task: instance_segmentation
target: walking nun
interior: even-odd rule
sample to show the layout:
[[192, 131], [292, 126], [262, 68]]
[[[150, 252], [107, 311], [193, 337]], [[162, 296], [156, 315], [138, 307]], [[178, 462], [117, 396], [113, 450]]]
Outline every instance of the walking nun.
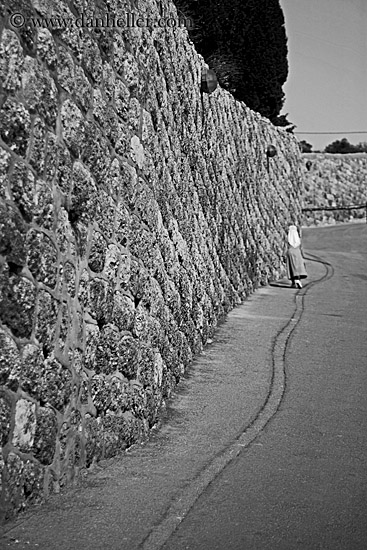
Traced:
[[302, 288], [301, 279], [306, 278], [307, 274], [305, 267], [301, 249], [301, 240], [295, 225], [289, 226], [287, 241], [288, 239], [287, 262], [287, 274], [288, 278], [292, 281], [292, 287]]

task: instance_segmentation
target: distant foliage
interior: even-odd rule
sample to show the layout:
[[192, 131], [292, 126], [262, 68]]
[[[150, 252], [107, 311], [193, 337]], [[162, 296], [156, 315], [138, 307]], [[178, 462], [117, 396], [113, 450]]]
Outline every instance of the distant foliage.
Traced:
[[197, 49], [204, 57], [210, 67], [214, 69], [222, 86], [233, 94], [235, 98], [244, 101], [247, 106], [268, 118], [275, 124], [282, 126], [292, 125], [279, 117], [285, 98], [282, 88], [288, 76], [287, 41], [283, 13], [278, 0], [174, 0], [179, 11], [193, 19], [195, 26], [189, 33]]
[[274, 125], [284, 127], [289, 133], [293, 133], [296, 126], [287, 119], [288, 115], [288, 113], [286, 114], [280, 115], [272, 119], [272, 121]]
[[302, 153], [308, 153], [312, 152], [312, 144], [311, 144], [304, 140], [302, 140], [299, 142], [300, 148]]
[[348, 139], [344, 138], [341, 140], [337, 140], [326, 146], [324, 152], [329, 153], [350, 153], [367, 152], [367, 142], [361, 142], [356, 145], [349, 143]]

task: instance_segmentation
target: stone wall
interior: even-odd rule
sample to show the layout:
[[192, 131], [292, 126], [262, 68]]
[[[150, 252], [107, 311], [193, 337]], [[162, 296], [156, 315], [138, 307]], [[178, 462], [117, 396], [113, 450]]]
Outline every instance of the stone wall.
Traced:
[[[305, 167], [305, 184], [304, 207], [328, 207], [366, 205], [367, 201], [367, 153], [347, 154], [307, 153], [302, 155]], [[303, 220], [304, 225], [334, 224], [338, 222], [353, 221], [358, 221], [366, 218], [366, 208], [352, 210], [337, 210], [305, 212]]]
[[[222, 317], [257, 287], [281, 275], [284, 232], [289, 221], [299, 221], [302, 171], [297, 143], [292, 136], [276, 128], [219, 88], [211, 96], [199, 93], [204, 63], [187, 38], [186, 29], [166, 28], [93, 29], [12, 27], [8, 18], [12, 10], [25, 16], [55, 15], [74, 18], [82, 11], [90, 16], [104, 10], [159, 15], [158, 5], [175, 14], [173, 4], [151, 0], [124, 2], [25, 0], [10, 0], [1, 21], [0, 64], [0, 282], [0, 397], [2, 506], [6, 517], [68, 484], [95, 461], [113, 456], [148, 435], [164, 403], [196, 354], [200, 352]], [[267, 160], [266, 149], [271, 142], [279, 154]]]

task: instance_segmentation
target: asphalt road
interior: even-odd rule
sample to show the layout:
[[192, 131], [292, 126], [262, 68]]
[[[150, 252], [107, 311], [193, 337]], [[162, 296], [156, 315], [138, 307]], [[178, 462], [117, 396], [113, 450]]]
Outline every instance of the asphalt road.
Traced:
[[286, 350], [286, 389], [278, 411], [250, 446], [225, 468], [208, 487], [164, 546], [164, 550], [296, 550], [367, 550], [367, 267], [367, 227], [363, 224], [303, 230], [305, 256], [328, 262], [329, 266], [307, 261], [307, 268], [314, 275], [324, 269], [325, 278], [312, 286], [304, 297], [302, 317]]
[[230, 312], [225, 323], [218, 328], [213, 341], [195, 361], [168, 407], [164, 422], [144, 446], [138, 446], [88, 472], [77, 487], [67, 489], [44, 505], [30, 510], [5, 526], [0, 548], [26, 550], [289, 550], [367, 550], [367, 322], [366, 318], [367, 298], [367, 224], [355, 224], [336, 227], [304, 230], [304, 248], [309, 276], [303, 290], [291, 289], [287, 280], [258, 290], [242, 305]]

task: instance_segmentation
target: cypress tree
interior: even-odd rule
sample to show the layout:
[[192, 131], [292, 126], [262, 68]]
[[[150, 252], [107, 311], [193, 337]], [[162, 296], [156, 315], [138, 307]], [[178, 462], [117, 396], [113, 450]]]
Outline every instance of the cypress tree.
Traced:
[[197, 49], [203, 56], [211, 68], [215, 70], [220, 84], [238, 99], [244, 101], [246, 105], [276, 123], [284, 102], [284, 94], [282, 87], [288, 76], [287, 43], [284, 17], [279, 0], [174, 0], [179, 11], [192, 18], [195, 26], [189, 32]]

